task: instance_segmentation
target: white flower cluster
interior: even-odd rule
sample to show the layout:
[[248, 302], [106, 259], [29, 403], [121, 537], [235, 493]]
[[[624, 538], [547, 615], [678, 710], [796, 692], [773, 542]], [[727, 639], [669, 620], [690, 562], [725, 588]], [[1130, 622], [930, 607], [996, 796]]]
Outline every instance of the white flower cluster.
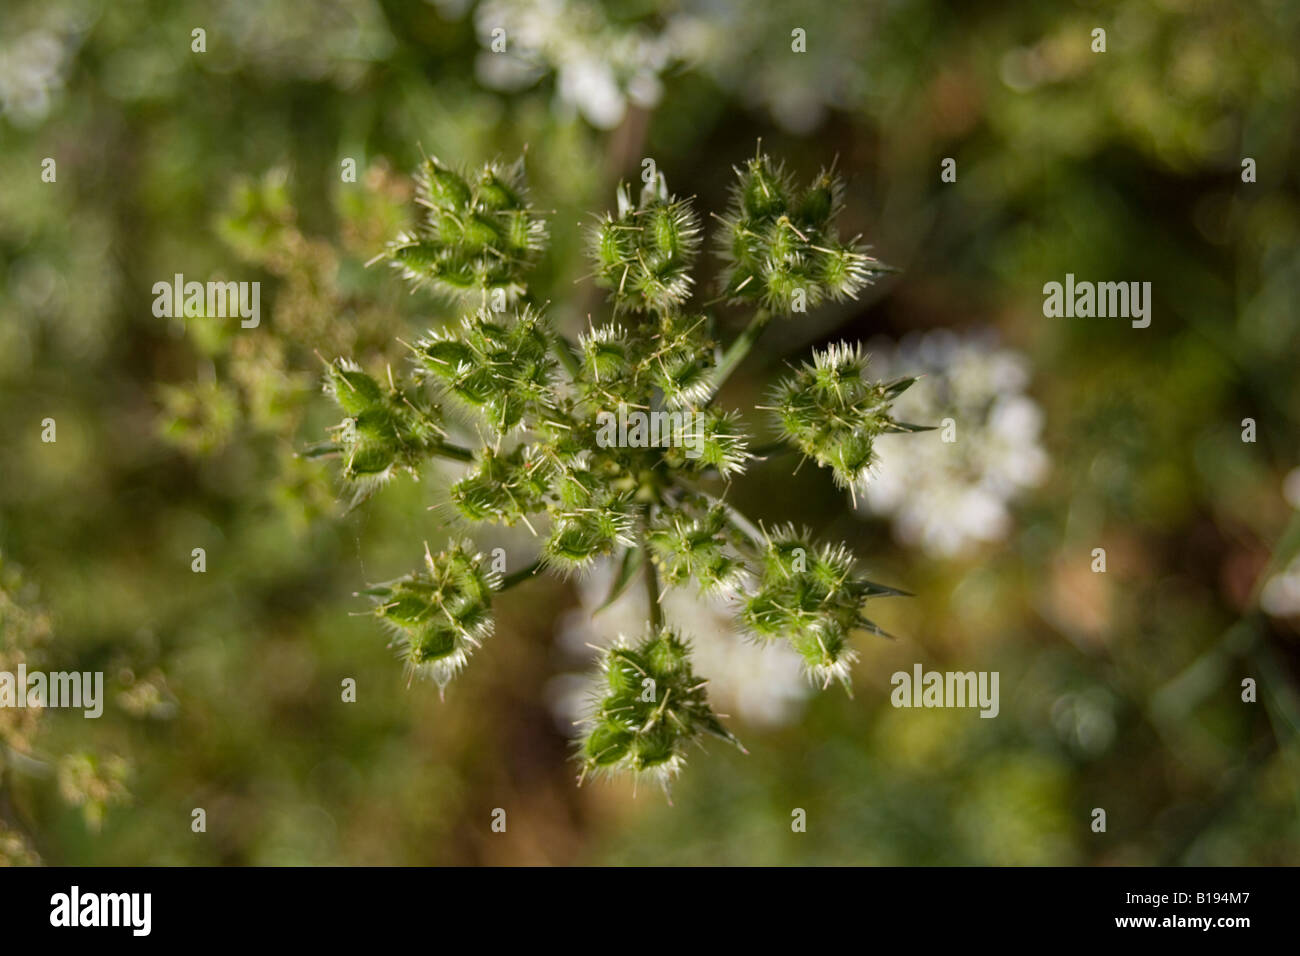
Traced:
[[661, 96], [660, 74], [675, 60], [673, 33], [658, 33], [641, 24], [613, 24], [600, 5], [582, 0], [484, 0], [475, 10], [475, 23], [483, 49], [477, 60], [477, 75], [486, 86], [507, 92], [527, 88], [552, 69], [556, 75], [557, 97], [597, 128], [610, 129], [620, 124], [630, 103], [651, 108]]
[[897, 540], [938, 558], [964, 555], [981, 543], [1003, 539], [1012, 527], [1010, 504], [1027, 489], [1042, 483], [1050, 461], [1039, 440], [1044, 418], [1039, 406], [1023, 392], [1029, 381], [1027, 361], [1021, 354], [999, 346], [991, 330], [962, 335], [943, 330], [907, 336], [895, 348], [869, 343], [872, 377], [885, 379], [903, 375], [924, 375], [894, 403], [894, 417], [902, 421], [938, 426], [935, 431], [909, 436], [884, 435], [877, 442], [878, 461], [869, 480], [856, 489], [859, 510], [891, 518]]
[[[1275, 617], [1300, 617], [1300, 557], [1296, 557], [1281, 571], [1269, 578], [1260, 594], [1260, 607], [1268, 614]], [[1286, 477], [1283, 488], [1284, 497], [1292, 507], [1300, 510], [1300, 468], [1292, 470]]]
[[[550, 71], [555, 73], [558, 99], [600, 129], [612, 129], [622, 121], [629, 103], [651, 108], [660, 100], [662, 74], [677, 65], [701, 71], [752, 107], [766, 110], [779, 125], [799, 135], [813, 131], [830, 109], [849, 109], [859, 100], [868, 80], [858, 54], [874, 33], [877, 14], [867, 13], [844, 20], [836, 31], [819, 31], [811, 38], [793, 21], [826, 23], [839, 15], [838, 0], [811, 0], [793, 20], [785, 3], [771, 0], [683, 0], [671, 14], [617, 21], [591, 0], [481, 0], [474, 13], [483, 51], [478, 60], [478, 78], [488, 87], [508, 92], [529, 87]], [[432, 0], [447, 17], [460, 16], [471, 0]]]

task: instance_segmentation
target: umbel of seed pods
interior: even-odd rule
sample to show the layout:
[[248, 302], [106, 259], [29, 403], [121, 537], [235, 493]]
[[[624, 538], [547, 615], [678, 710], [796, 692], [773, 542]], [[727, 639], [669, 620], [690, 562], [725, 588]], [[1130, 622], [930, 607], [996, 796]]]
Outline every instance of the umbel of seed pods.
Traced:
[[[618, 566], [611, 601], [638, 577], [645, 582], [651, 614], [644, 634], [618, 640], [600, 654], [584, 733], [577, 746], [582, 775], [624, 771], [666, 782], [680, 770], [690, 744], [705, 734], [736, 742], [709, 706], [705, 680], [693, 672], [689, 640], [661, 619], [660, 587], [690, 587], [731, 597], [740, 626], [760, 642], [787, 641], [818, 685], [848, 681], [854, 631], [880, 631], [863, 613], [869, 598], [902, 593], [867, 580], [843, 545], [819, 545], [793, 526], [764, 530], [709, 490], [743, 472], [752, 455], [738, 412], [717, 409], [712, 399], [768, 323], [824, 301], [853, 297], [883, 268], [856, 243], [838, 235], [840, 180], [824, 171], [802, 190], [761, 151], [739, 168], [730, 207], [715, 230], [722, 265], [717, 300], [752, 309], [749, 325], [724, 351], [718, 346], [713, 317], [696, 304], [693, 271], [701, 247], [702, 225], [690, 202], [670, 195], [661, 175], [633, 201], [626, 185], [617, 190], [616, 209], [598, 218], [589, 231], [596, 283], [609, 291], [610, 317], [570, 343], [529, 299], [526, 275], [546, 244], [546, 225], [529, 200], [522, 162], [458, 171], [431, 157], [419, 168], [419, 222], [390, 243], [383, 255], [408, 281], [452, 296], [464, 311], [459, 325], [431, 331], [411, 347], [411, 369], [395, 380], [390, 369], [383, 383], [344, 357], [329, 364], [325, 386], [346, 417], [311, 454], [337, 456], [358, 502], [401, 471], [412, 473], [436, 456], [464, 464], [449, 498], [464, 521], [526, 526], [539, 540], [539, 566], [567, 575], [609, 558]], [[779, 439], [830, 472], [847, 489], [867, 479], [880, 434], [921, 429], [892, 420], [889, 405], [913, 380], [876, 383], [867, 378], [867, 358], [856, 345], [840, 344], [821, 351], [772, 388], [769, 410]], [[495, 573], [467, 539], [434, 554], [426, 545], [423, 566], [402, 578], [366, 589], [409, 669], [445, 686], [492, 633], [492, 596], [513, 581]], [[599, 440], [598, 416], [621, 408], [677, 412], [661, 447], [631, 447]], [[485, 443], [468, 449], [450, 442], [442, 414], [446, 406], [473, 413]]]

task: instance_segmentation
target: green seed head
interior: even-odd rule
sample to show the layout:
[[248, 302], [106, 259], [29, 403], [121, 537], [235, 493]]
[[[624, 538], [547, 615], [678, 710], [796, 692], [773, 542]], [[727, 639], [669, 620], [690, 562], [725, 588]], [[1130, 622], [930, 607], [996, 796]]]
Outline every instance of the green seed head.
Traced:
[[395, 645], [412, 673], [431, 678], [442, 688], [462, 669], [471, 655], [492, 632], [491, 594], [500, 584], [499, 576], [489, 569], [481, 555], [471, 552], [469, 542], [452, 542], [445, 551], [433, 556], [426, 549], [425, 568], [385, 585], [369, 589], [375, 603], [374, 612], [393, 632]]
[[857, 575], [852, 555], [842, 546], [814, 546], [807, 534], [798, 532], [791, 526], [770, 533], [757, 587], [743, 605], [739, 620], [753, 635], [766, 640], [786, 639], [802, 658], [808, 677], [823, 686], [837, 679], [847, 686], [849, 668], [856, 656], [846, 641], [852, 630], [865, 629], [880, 633], [878, 628], [862, 614], [867, 597], [894, 593]]
[[337, 358], [327, 369], [324, 387], [347, 417], [333, 429], [332, 452], [343, 458], [342, 478], [355, 488], [357, 502], [389, 480], [399, 468], [414, 472], [437, 444], [443, 433], [436, 408], [427, 404], [418, 394], [405, 393], [395, 388], [386, 389], [352, 362]]
[[464, 318], [460, 330], [431, 332], [417, 343], [414, 355], [422, 376], [437, 383], [450, 396], [483, 413], [485, 424], [498, 434], [506, 434], [521, 426], [526, 414], [539, 412], [553, 400], [552, 380], [555, 363], [548, 346], [549, 327], [544, 318], [527, 306], [507, 318], [484, 308]]
[[[717, 234], [723, 299], [755, 310], [748, 331], [721, 350], [707, 307], [690, 308], [701, 225], [689, 201], [674, 198], [659, 175], [634, 200], [626, 184], [617, 188], [615, 209], [597, 218], [587, 237], [597, 284], [609, 291], [613, 315], [593, 316], [575, 346], [527, 301], [526, 275], [545, 243], [545, 226], [528, 199], [521, 162], [460, 171], [429, 158], [418, 172], [420, 221], [388, 245], [385, 255], [408, 280], [464, 298], [463, 321], [431, 331], [412, 346], [414, 368], [399, 388], [390, 370], [385, 384], [342, 358], [329, 365], [324, 384], [345, 417], [310, 455], [338, 455], [358, 499], [402, 469], [415, 473], [430, 458], [452, 459], [462, 469], [448, 492], [457, 520], [525, 526], [536, 542], [538, 564], [561, 574], [583, 573], [606, 558], [618, 566], [607, 605], [640, 577], [656, 598], [664, 587], [691, 587], [732, 601], [743, 626], [759, 639], [788, 641], [814, 682], [847, 681], [856, 631], [880, 631], [862, 612], [868, 599], [898, 593], [862, 578], [845, 548], [818, 546], [792, 528], [765, 533], [727, 503], [720, 485], [742, 473], [751, 459], [748, 428], [714, 399], [771, 314], [787, 315], [857, 293], [874, 275], [874, 263], [856, 243], [837, 236], [841, 183], [825, 170], [801, 191], [778, 165], [760, 153], [738, 170], [731, 207]], [[592, 706], [577, 754], [583, 773], [626, 773], [667, 783], [682, 767], [689, 745], [705, 733], [735, 742], [713, 713], [692, 664], [689, 645], [652, 604], [650, 631], [602, 652]], [[851, 488], [869, 476], [881, 434], [921, 429], [892, 420], [889, 406], [912, 381], [871, 382], [861, 349], [842, 343], [819, 351], [776, 386], [770, 407], [781, 438]], [[453, 542], [420, 570], [366, 591], [409, 668], [444, 686], [492, 631], [492, 595], [503, 583], [467, 542]], [[449, 439], [434, 399], [458, 406], [457, 436]]]
[[828, 299], [854, 298], [870, 281], [878, 264], [854, 243], [841, 242], [835, 222], [840, 212], [841, 182], [831, 173], [823, 170], [804, 191], [796, 190], [783, 170], [761, 154], [739, 169], [731, 206], [718, 235], [718, 250], [726, 264], [719, 281], [722, 296], [733, 303], [756, 303], [780, 316], [812, 308]]
[[617, 215], [606, 213], [589, 233], [589, 253], [594, 263], [597, 283], [610, 291], [615, 311], [642, 312], [646, 311], [671, 312], [679, 309], [690, 297], [693, 285], [691, 273], [699, 248], [701, 231], [698, 220], [688, 201], [675, 199], [667, 195], [666, 188], [643, 190], [640, 204], [633, 208], [628, 200], [625, 187], [620, 186]]
[[649, 530], [648, 539], [655, 560], [666, 583], [676, 586], [684, 586], [695, 580], [702, 591], [730, 593], [739, 588], [747, 575], [736, 537], [727, 524], [725, 510], [720, 506], [711, 506], [703, 499], [689, 498], [680, 507], [661, 510]]
[[470, 175], [455, 171], [436, 158], [427, 159], [416, 174], [420, 217], [413, 229], [401, 234], [387, 246], [385, 257], [416, 287], [428, 285], [459, 298], [487, 300], [500, 293], [511, 304], [526, 292], [525, 272], [532, 266], [546, 242], [546, 223], [534, 212], [528, 200], [522, 159], [514, 164], [489, 163]]
[[704, 682], [693, 673], [689, 643], [670, 628], [652, 630], [635, 642], [619, 641], [600, 655], [595, 694], [578, 750], [582, 778], [591, 773], [628, 773], [651, 778], [665, 787], [684, 765], [689, 745], [706, 733], [739, 745], [734, 736], [721, 725], [708, 703]]
[[875, 460], [875, 440], [884, 433], [903, 430], [891, 417], [890, 404], [909, 383], [872, 383], [866, 377], [867, 360], [859, 346], [842, 343], [814, 352], [814, 359], [780, 382], [772, 393], [771, 404], [776, 425], [784, 439], [831, 472], [838, 486], [851, 487], [867, 480]]

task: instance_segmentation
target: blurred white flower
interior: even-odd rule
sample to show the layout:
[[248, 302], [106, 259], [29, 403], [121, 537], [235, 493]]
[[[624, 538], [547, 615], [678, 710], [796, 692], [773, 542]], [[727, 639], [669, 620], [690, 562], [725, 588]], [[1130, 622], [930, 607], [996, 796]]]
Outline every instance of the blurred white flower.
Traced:
[[484, 0], [475, 10], [475, 23], [484, 50], [476, 62], [480, 81], [492, 88], [510, 91], [532, 84], [549, 70], [556, 74], [556, 95], [564, 105], [578, 110], [588, 122], [601, 129], [614, 129], [623, 119], [629, 102], [648, 107], [657, 103], [662, 91], [658, 75], [675, 60], [670, 36], [638, 23], [613, 23], [600, 5], [581, 0]]
[[1286, 475], [1283, 482], [1283, 495], [1288, 504], [1293, 508], [1300, 510], [1300, 468], [1294, 468]]
[[42, 11], [44, 21], [41, 25], [0, 38], [0, 115], [19, 126], [34, 126], [45, 119], [60, 96], [87, 22], [79, 7], [55, 7]]
[[[669, 589], [662, 602], [666, 621], [692, 640], [694, 672], [709, 681], [709, 698], [715, 711], [754, 725], [782, 725], [797, 717], [813, 688], [803, 674], [799, 658], [783, 641], [762, 647], [741, 634], [733, 624], [734, 609], [725, 598], [698, 594], [694, 587]], [[590, 658], [591, 646], [604, 647], [620, 635], [632, 637], [644, 632], [648, 615], [643, 587], [635, 580], [615, 603], [594, 615], [608, 594], [614, 576], [613, 563], [606, 561], [575, 583], [582, 606], [561, 623], [560, 643], [568, 652]], [[552, 703], [562, 724], [581, 718], [590, 686], [583, 675], [564, 675], [552, 685]]]
[[1027, 362], [1021, 354], [999, 347], [991, 331], [961, 335], [946, 330], [905, 337], [896, 347], [869, 346], [873, 379], [923, 375], [894, 405], [894, 416], [901, 421], [938, 426], [950, 418], [955, 426], [955, 441], [945, 442], [943, 429], [913, 435], [883, 436], [877, 443], [879, 459], [870, 479], [856, 491], [859, 510], [892, 518], [895, 536], [905, 545], [919, 547], [932, 556], [949, 557], [965, 554], [981, 543], [1005, 538], [1012, 525], [1010, 506], [1025, 490], [1041, 483], [1047, 472], [1049, 460], [1039, 441], [1044, 416], [1036, 403], [1023, 392], [1029, 380]]
[[575, 104], [592, 125], [604, 129], [614, 128], [621, 121], [626, 110], [627, 101], [615, 78], [613, 70], [608, 64], [594, 57], [579, 57], [572, 62], [560, 65], [557, 71], [557, 87], [559, 96], [564, 100]]
[[[838, 23], [836, 30], [820, 30], [802, 38], [807, 52], [795, 52], [788, 4], [750, 0], [680, 0], [671, 12], [648, 10], [621, 21], [591, 0], [482, 0], [475, 9], [474, 19], [484, 51], [476, 63], [479, 80], [494, 90], [516, 91], [553, 72], [557, 78], [557, 99], [603, 130], [619, 125], [629, 102], [646, 108], [656, 105], [662, 94], [661, 76], [675, 65], [696, 69], [755, 108], [766, 110], [784, 129], [804, 135], [819, 126], [829, 109], [847, 109], [861, 100], [868, 76], [859, 54], [874, 31], [880, 12], [864, 11], [845, 19], [836, 0], [806, 0], [798, 18], [801, 22]], [[448, 18], [459, 17], [471, 0], [429, 0]]]
[[[1260, 595], [1260, 607], [1268, 614], [1275, 617], [1300, 617], [1300, 557], [1296, 557], [1283, 571], [1272, 576], [1265, 584]], [[1283, 480], [1283, 495], [1288, 504], [1300, 511], [1300, 468], [1295, 468]]]
[[1271, 577], [1266, 583], [1261, 593], [1260, 600], [1261, 608], [1268, 614], [1275, 617], [1287, 617], [1300, 616], [1300, 559], [1294, 561], [1283, 571]]

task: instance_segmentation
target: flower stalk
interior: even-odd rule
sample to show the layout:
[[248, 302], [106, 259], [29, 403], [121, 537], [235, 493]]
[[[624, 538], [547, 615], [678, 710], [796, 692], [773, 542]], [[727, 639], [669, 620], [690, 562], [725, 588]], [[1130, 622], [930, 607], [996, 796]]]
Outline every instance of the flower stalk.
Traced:
[[758, 340], [772, 319], [772, 315], [767, 309], [759, 308], [755, 313], [746, 327], [727, 349], [709, 377], [709, 389], [710, 399], [715, 398], [725, 383], [744, 360]]

